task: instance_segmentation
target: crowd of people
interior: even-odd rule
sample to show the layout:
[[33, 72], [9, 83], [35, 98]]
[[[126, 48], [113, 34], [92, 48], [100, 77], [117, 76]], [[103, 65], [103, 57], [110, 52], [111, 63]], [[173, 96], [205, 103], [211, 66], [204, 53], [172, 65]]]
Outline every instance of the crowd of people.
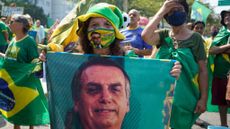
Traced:
[[[123, 56], [141, 58], [172, 59], [177, 60], [169, 73], [177, 79], [177, 84], [174, 90], [174, 100], [172, 103], [172, 111], [170, 121], [170, 127], [174, 129], [191, 129], [201, 113], [206, 111], [208, 96], [208, 86], [212, 87], [212, 104], [218, 106], [219, 108], [221, 126], [228, 127], [227, 122], [227, 112], [230, 105], [230, 79], [228, 76], [230, 69], [230, 10], [225, 10], [220, 13], [221, 18], [220, 25], [213, 25], [210, 29], [210, 33], [208, 39], [203, 30], [208, 27], [204, 21], [196, 21], [193, 23], [188, 23], [189, 7], [186, 1], [166, 0], [156, 14], [143, 27], [143, 21], [141, 24], [141, 12], [135, 9], [131, 9], [128, 13], [130, 20], [129, 26], [121, 28], [124, 23], [124, 18], [120, 9], [114, 5], [103, 3], [99, 3], [93, 6], [84, 14], [77, 17], [78, 28], [75, 33], [77, 34], [78, 40], [72, 48], [73, 52], [77, 51], [83, 54], [93, 54], [102, 55]], [[1, 17], [0, 26], [0, 56], [12, 60], [23, 63], [45, 62], [45, 50], [38, 50], [38, 44], [46, 45], [49, 40], [49, 36], [55, 29], [57, 25], [50, 31], [46, 32], [39, 19], [33, 25], [33, 18], [27, 14], [25, 15], [14, 15], [7, 21]], [[92, 63], [89, 68], [83, 69], [90, 71], [94, 67], [100, 69], [104, 68], [108, 71], [108, 67], [113, 67], [116, 73], [122, 74], [124, 80], [129, 78], [118, 66], [104, 66], [99, 66]], [[94, 125], [87, 116], [83, 116], [82, 120], [89, 123], [82, 125], [84, 129], [93, 129], [95, 125], [100, 128], [105, 125], [97, 125], [109, 123], [103, 123], [102, 118]], [[83, 101], [88, 101], [78, 96], [73, 98], [78, 100], [75, 104], [77, 108], [76, 112], [84, 113], [84, 105], [79, 104], [79, 100]], [[169, 25], [171, 29], [160, 28], [159, 25], [163, 18]], [[129, 109], [128, 101], [129, 97], [127, 97], [125, 103], [122, 103], [125, 108], [125, 110], [121, 116], [123, 120], [123, 117]], [[20, 129], [20, 124], [12, 122], [15, 129]], [[81, 80], [73, 80], [75, 85], [77, 85]], [[115, 126], [121, 129], [121, 123], [119, 122]], [[79, 92], [87, 92], [82, 89], [78, 88]], [[84, 75], [76, 75], [79, 79]], [[44, 93], [39, 91], [40, 95], [44, 96]], [[106, 98], [104, 101], [98, 104], [105, 103]], [[33, 125], [28, 125], [32, 129]]]

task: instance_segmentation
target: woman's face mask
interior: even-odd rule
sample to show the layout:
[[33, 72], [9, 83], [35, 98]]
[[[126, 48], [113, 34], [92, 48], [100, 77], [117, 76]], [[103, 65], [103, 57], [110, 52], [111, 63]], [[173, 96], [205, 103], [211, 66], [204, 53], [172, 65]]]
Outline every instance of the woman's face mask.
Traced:
[[179, 26], [185, 23], [186, 21], [187, 16], [186, 12], [180, 11], [174, 11], [172, 14], [166, 17], [166, 20], [168, 23], [169, 24], [172, 26]]
[[88, 31], [88, 39], [93, 47], [96, 48], [106, 48], [110, 46], [110, 44], [114, 42], [115, 38], [115, 33], [114, 29], [98, 28]]

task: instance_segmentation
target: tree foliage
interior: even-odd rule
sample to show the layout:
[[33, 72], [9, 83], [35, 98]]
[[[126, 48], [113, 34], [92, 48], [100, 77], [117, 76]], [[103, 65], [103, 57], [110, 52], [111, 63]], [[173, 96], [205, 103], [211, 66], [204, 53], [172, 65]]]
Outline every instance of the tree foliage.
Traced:
[[[136, 9], [140, 11], [142, 15], [149, 17], [153, 16], [160, 8], [163, 4], [165, 0], [129, 0], [129, 4], [128, 6], [129, 10], [132, 9]], [[188, 0], [189, 5], [191, 5], [193, 2], [193, 0]]]
[[142, 15], [149, 17], [154, 15], [159, 9], [162, 5], [163, 4], [162, 0], [129, 0], [129, 4], [128, 8], [129, 10], [132, 9], [136, 9], [140, 11]]
[[47, 17], [44, 13], [43, 9], [40, 7], [36, 7], [38, 6], [29, 3], [28, 0], [1, 0], [4, 4], [5, 2], [5, 6], [9, 6], [12, 3], [16, 3], [16, 6], [20, 7], [24, 7], [24, 14], [29, 14], [34, 20], [38, 19], [42, 21], [41, 22], [44, 26], [47, 22]]

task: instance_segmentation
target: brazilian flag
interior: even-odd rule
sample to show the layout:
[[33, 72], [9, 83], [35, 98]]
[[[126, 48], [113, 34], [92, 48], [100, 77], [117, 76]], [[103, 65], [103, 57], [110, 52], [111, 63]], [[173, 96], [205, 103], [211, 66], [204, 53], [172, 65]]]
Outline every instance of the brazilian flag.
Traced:
[[[224, 77], [223, 74], [224, 73], [226, 74], [225, 77], [226, 76], [229, 69], [230, 65], [230, 56], [229, 54], [221, 53], [223, 54], [213, 55], [209, 55], [208, 61], [209, 67], [208, 69], [210, 73], [218, 77], [222, 78]], [[227, 28], [223, 26], [220, 30], [219, 32], [213, 41], [211, 47], [214, 46], [221, 46], [227, 44], [229, 41], [230, 33], [227, 29]], [[210, 87], [209, 95], [210, 95], [208, 103], [208, 107], [207, 110], [211, 112], [217, 112], [218, 110], [218, 106], [214, 105], [211, 105], [211, 89]], [[214, 63], [215, 61], [220, 62], [218, 66], [220, 67], [215, 66]], [[212, 86], [212, 82], [210, 82], [209, 85]], [[213, 77], [214, 76], [210, 76], [212, 80]], [[214, 73], [214, 68], [216, 69]], [[230, 114], [230, 109], [228, 111]]]
[[198, 64], [195, 62], [194, 57], [190, 49], [191, 48], [182, 48], [174, 49], [173, 43], [173, 39], [169, 37], [167, 37], [163, 40], [167, 43], [166, 45], [162, 45], [158, 52], [156, 56], [157, 59], [175, 59], [179, 61], [181, 63], [182, 67], [181, 73], [174, 91], [174, 94], [172, 104], [172, 108], [170, 122], [171, 127], [175, 129], [191, 129], [191, 128], [193, 124], [199, 116], [201, 114], [195, 113], [194, 114], [194, 110], [200, 97], [200, 94], [198, 80]]
[[39, 125], [48, 124], [50, 120], [49, 119], [49, 115], [47, 106], [47, 102], [41, 86], [40, 80], [34, 76], [33, 70], [35, 69], [36, 65], [37, 64], [31, 64], [19, 63], [15, 61], [3, 59], [4, 58], [0, 58], [0, 111], [3, 117], [13, 124], [22, 125]]
[[211, 10], [207, 7], [198, 1], [194, 1], [193, 6], [192, 4], [191, 19], [192, 19], [196, 21], [202, 21], [206, 23], [206, 21], [209, 15], [212, 11], [213, 10]]

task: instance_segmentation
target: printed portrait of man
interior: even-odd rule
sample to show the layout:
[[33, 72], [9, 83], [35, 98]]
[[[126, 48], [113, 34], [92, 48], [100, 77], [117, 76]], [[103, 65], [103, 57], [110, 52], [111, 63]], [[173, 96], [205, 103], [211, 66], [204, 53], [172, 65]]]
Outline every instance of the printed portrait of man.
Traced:
[[83, 63], [75, 73], [72, 82], [72, 95], [74, 102], [74, 106], [73, 111], [78, 114], [82, 129], [120, 129], [122, 125], [123, 120], [127, 112], [129, 112], [130, 83], [130, 80], [127, 74], [120, 65], [113, 61], [105, 58], [94, 57], [87, 62]]

